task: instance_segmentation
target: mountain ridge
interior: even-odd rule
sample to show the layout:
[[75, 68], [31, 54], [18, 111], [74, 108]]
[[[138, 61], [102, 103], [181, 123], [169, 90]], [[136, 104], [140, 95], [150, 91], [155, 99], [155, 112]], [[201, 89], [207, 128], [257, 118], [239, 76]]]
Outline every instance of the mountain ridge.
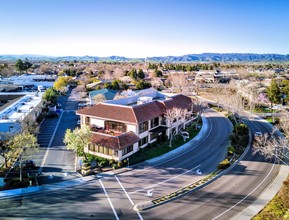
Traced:
[[264, 54], [252, 53], [202, 53], [200, 54], [190, 54], [179, 56], [158, 56], [143, 58], [130, 58], [122, 56], [113, 56], [103, 57], [86, 55], [84, 56], [51, 56], [26, 54], [20, 55], [9, 55], [11, 54], [4, 55], [0, 55], [0, 61], [15, 61], [19, 59], [24, 59], [26, 58], [33, 62], [48, 61], [52, 62], [65, 61], [83, 61], [98, 62], [102, 61], [113, 62], [144, 62], [146, 58], [149, 62], [162, 62], [171, 63], [175, 62], [179, 63], [196, 62], [274, 62], [282, 62], [289, 61], [289, 54], [282, 54], [268, 53]]

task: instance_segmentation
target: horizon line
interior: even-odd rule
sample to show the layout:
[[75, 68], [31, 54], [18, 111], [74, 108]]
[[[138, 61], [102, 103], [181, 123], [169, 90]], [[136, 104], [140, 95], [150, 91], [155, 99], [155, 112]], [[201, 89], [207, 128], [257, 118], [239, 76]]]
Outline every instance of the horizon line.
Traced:
[[247, 54], [266, 55], [282, 55], [284, 56], [289, 55], [289, 53], [285, 54], [281, 53], [263, 53], [245, 52], [205, 52], [201, 53], [191, 53], [180, 55], [164, 55], [154, 56], [136, 57], [132, 57], [121, 55], [110, 55], [106, 56], [92, 55], [52, 55], [34, 54], [0, 54], [0, 56], [30, 56], [49, 57], [59, 58], [62, 57], [87, 57], [85, 56], [92, 57], [105, 58], [110, 57], [114, 57], [112, 56], [118, 57], [122, 57], [130, 59], [144, 59], [152, 57], [179, 57], [191, 55], [213, 54]]

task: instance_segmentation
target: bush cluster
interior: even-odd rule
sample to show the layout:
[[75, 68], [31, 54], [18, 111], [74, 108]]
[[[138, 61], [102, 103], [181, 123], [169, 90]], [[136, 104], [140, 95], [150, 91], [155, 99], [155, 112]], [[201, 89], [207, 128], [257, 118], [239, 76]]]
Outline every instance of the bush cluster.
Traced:
[[218, 165], [218, 169], [222, 169], [222, 170], [227, 168], [230, 167], [231, 164], [230, 163], [228, 159], [226, 157], [226, 159], [219, 163]]

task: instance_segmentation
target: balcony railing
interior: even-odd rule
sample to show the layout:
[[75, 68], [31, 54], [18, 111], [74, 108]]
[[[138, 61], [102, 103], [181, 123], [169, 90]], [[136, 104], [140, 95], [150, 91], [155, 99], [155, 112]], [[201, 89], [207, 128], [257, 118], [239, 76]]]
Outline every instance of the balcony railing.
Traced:
[[95, 127], [91, 127], [91, 131], [95, 132], [109, 135], [114, 136], [118, 136], [124, 133], [125, 132], [113, 131], [115, 130], [101, 128]]

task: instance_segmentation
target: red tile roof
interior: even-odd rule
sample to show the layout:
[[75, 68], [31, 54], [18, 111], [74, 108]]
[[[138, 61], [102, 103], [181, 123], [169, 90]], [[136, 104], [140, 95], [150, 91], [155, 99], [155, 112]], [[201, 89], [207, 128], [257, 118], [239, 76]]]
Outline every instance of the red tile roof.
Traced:
[[153, 119], [153, 118], [161, 116], [164, 113], [161, 104], [156, 101], [152, 101], [154, 102], [151, 102], [139, 105], [133, 106], [133, 110], [136, 117], [138, 123], [140, 123]]
[[100, 103], [91, 107], [85, 108], [82, 109], [77, 111], [77, 114], [92, 116], [99, 118], [110, 120], [113, 120], [122, 122], [126, 122], [136, 124], [137, 122], [133, 111], [131, 107], [127, 106], [117, 105], [112, 105], [101, 103]]
[[137, 142], [141, 139], [131, 131], [118, 136], [111, 136], [93, 132], [92, 137], [92, 143], [98, 144], [112, 149], [120, 150]]
[[173, 96], [166, 100], [160, 102], [165, 106], [165, 109], [179, 108], [186, 109], [190, 108], [192, 105], [192, 99], [184, 95], [180, 94], [179, 95]]
[[154, 101], [147, 103], [139, 105], [129, 106], [117, 105], [113, 105], [104, 103], [100, 103], [91, 107], [82, 109], [77, 111], [77, 114], [85, 115], [103, 119], [116, 121], [128, 123], [137, 124], [147, 121], [160, 116], [165, 113], [166, 109], [179, 108], [187, 109], [191, 107], [193, 101], [189, 97], [182, 95], [177, 95], [163, 101]]

